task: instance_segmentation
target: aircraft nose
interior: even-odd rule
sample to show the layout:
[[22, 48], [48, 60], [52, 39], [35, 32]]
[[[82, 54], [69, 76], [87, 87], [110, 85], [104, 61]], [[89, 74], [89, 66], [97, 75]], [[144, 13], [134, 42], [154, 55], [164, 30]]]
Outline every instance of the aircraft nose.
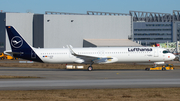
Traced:
[[171, 56], [172, 61], [174, 59], [175, 59], [176, 56], [173, 54]]

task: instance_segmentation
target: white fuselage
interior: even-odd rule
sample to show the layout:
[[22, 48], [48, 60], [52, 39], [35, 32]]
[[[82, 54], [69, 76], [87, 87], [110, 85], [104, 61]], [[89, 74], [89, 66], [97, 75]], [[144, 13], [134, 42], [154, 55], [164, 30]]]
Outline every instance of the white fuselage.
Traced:
[[[72, 55], [68, 48], [46, 49], [33, 49], [43, 62], [48, 63], [91, 63], [92, 59], [93, 58], [88, 58], [88, 56], [96, 57], [99, 59], [95, 60], [94, 59], [94, 63], [106, 63], [125, 62], [159, 62], [168, 61], [174, 59], [175, 57], [173, 54], [169, 53], [164, 53], [162, 52], [166, 49], [155, 47], [107, 47], [103, 48], [73, 48], [73, 50], [76, 54], [86, 56], [85, 58], [77, 56]], [[111, 59], [106, 59], [109, 58]]]

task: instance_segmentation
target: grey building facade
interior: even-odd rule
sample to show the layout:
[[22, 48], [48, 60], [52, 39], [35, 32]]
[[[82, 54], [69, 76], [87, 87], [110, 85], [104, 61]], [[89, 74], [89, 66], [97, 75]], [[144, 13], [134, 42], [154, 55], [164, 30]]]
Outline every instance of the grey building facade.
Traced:
[[54, 14], [50, 14], [48, 13], [44, 14], [22, 13], [10, 13], [4, 12], [0, 13], [0, 52], [1, 52], [12, 49], [10, 47], [9, 41], [5, 27], [6, 26], [13, 26], [22, 36], [28, 43], [34, 47], [39, 48], [37, 47], [44, 48], [62, 48], [62, 47], [67, 45], [71, 45], [74, 47], [86, 47], [86, 44], [83, 44], [85, 38], [86, 39], [127, 39], [129, 38], [127, 37], [132, 35], [132, 17], [128, 14], [114, 13], [100, 12], [102, 13], [96, 12], [90, 12], [90, 11], [86, 14], [64, 13]]
[[141, 45], [145, 46], [149, 46], [154, 44], [157, 43], [172, 42], [173, 40], [173, 29], [172, 18], [171, 14], [167, 13], [162, 13], [148, 12], [134, 11], [130, 11], [130, 14], [133, 18], [133, 40], [139, 42], [140, 42]]
[[173, 27], [173, 41], [180, 41], [180, 11], [178, 10], [173, 10], [173, 21], [172, 19]]
[[9, 41], [5, 27], [6, 26], [14, 26], [15, 30], [16, 28], [17, 30], [22, 36], [23, 37], [24, 37], [29, 44], [32, 45], [32, 31], [33, 29], [32, 30], [33, 15], [35, 14], [31, 13], [0, 13], [0, 52], [2, 52], [6, 50], [11, 50], [10, 46]]
[[139, 42], [145, 46], [149, 46], [156, 43], [180, 41], [180, 11], [174, 10], [173, 15], [168, 13], [143, 12], [139, 11], [130, 11], [129, 14], [117, 13], [102, 12], [88, 11], [87, 14], [68, 13], [58, 12], [47, 12], [44, 14], [22, 13], [0, 13], [0, 52], [10, 49], [9, 41], [6, 33], [5, 26], [10, 25], [14, 27], [25, 39], [29, 44], [37, 48], [61, 48], [67, 45], [71, 45], [74, 47], [86, 47], [85, 40], [94, 39], [98, 40], [103, 39], [130, 39], [134, 41]]
[[134, 29], [133, 27], [134, 31], [134, 41], [140, 41], [141, 43], [141, 45], [148, 46], [152, 45], [156, 43], [172, 42], [171, 41], [173, 40], [172, 33], [172, 23], [170, 22], [135, 22], [133, 23]]
[[[128, 39], [128, 38], [132, 33], [131, 34], [132, 24], [132, 20], [130, 15], [117, 15], [119, 16], [111, 15], [101, 15], [96, 12], [96, 16], [93, 12], [93, 14], [87, 13], [89, 14], [78, 14], [72, 13], [50, 12], [43, 15], [35, 14], [34, 17], [34, 21], [33, 28], [34, 26], [33, 39], [33, 43], [34, 47], [49, 48], [59, 48], [66, 47], [66, 45], [71, 45], [74, 47], [86, 47], [84, 43], [84, 39]], [[110, 13], [105, 13], [108, 14]]]
[[41, 48], [44, 48], [44, 14], [34, 14], [33, 19], [33, 47], [39, 48], [37, 47]]
[[6, 21], [5, 23], [6, 14], [4, 13], [0, 13], [0, 52], [3, 52], [6, 48], [6, 35], [5, 32], [6, 34], [5, 27]]

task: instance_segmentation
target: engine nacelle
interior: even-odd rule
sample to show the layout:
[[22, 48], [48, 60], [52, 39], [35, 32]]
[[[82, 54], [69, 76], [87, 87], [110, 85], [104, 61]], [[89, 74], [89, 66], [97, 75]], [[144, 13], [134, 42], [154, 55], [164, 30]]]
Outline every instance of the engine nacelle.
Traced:
[[118, 58], [112, 57], [108, 57], [106, 58], [101, 58], [95, 61], [95, 62], [100, 64], [113, 63], [118, 61]]
[[154, 64], [164, 64], [166, 62], [154, 62]]
[[82, 63], [86, 62], [82, 59], [79, 59], [73, 62], [77, 63]]

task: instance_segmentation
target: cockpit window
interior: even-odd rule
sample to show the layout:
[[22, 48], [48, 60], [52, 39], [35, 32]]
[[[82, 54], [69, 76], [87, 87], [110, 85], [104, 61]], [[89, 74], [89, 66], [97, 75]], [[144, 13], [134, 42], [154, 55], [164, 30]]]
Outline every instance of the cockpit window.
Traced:
[[171, 53], [167, 50], [164, 50], [163, 53]]

